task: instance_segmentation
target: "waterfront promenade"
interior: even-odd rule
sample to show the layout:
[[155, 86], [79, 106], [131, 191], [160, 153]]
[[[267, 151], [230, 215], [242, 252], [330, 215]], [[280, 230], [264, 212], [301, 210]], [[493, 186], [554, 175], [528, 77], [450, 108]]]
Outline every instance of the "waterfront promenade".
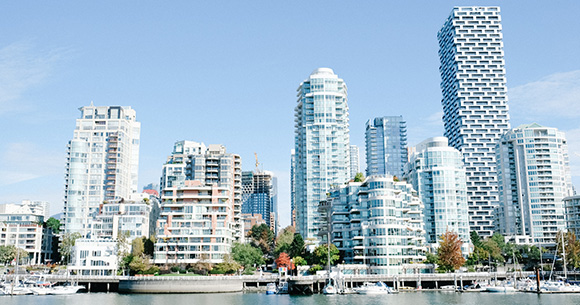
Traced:
[[[280, 281], [280, 277], [276, 274], [265, 274], [261, 276], [256, 275], [248, 276], [94, 276], [68, 275], [42, 275], [44, 280], [52, 282], [75, 282], [86, 286], [89, 291], [93, 292], [106, 291], [126, 293], [190, 293], [219, 292], [244, 292], [263, 291], [268, 283], [276, 283]], [[526, 277], [531, 276], [533, 272], [509, 272], [505, 273], [499, 272], [464, 272], [466, 273], [378, 275], [340, 275], [347, 288], [357, 287], [366, 282], [373, 282], [382, 281], [397, 289], [411, 288], [436, 289], [446, 285], [465, 286], [477, 281], [482, 282]], [[287, 280], [291, 288], [298, 287], [303, 291], [314, 293], [320, 292], [327, 277], [323, 276], [287, 276]], [[575, 279], [580, 273], [571, 273], [568, 278]], [[6, 275], [5, 280], [12, 280], [15, 275]]]

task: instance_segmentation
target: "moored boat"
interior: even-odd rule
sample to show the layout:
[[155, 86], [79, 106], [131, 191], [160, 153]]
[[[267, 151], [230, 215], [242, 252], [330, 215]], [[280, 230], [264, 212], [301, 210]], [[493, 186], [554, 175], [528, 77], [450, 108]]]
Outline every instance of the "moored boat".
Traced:
[[277, 288], [275, 283], [269, 283], [267, 284], [266, 293], [268, 295], [272, 295], [277, 293]]
[[392, 293], [392, 291], [384, 282], [370, 283], [367, 282], [362, 286], [356, 289], [356, 293], [366, 295], [377, 294], [388, 294]]

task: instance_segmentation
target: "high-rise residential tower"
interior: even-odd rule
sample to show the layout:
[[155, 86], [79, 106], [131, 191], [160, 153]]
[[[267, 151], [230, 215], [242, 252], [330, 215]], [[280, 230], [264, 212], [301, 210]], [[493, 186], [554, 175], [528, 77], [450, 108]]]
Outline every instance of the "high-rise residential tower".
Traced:
[[241, 218], [242, 186], [241, 159], [239, 155], [226, 152], [224, 145], [213, 145], [206, 146], [202, 143], [180, 141], [175, 143], [172, 155], [168, 159], [163, 169], [160, 216], [156, 226], [157, 241], [155, 245], [154, 261], [158, 264], [166, 263], [194, 263], [204, 259], [217, 263], [222, 261], [224, 255], [230, 253], [234, 241], [242, 242], [242, 222]]
[[347, 99], [347, 87], [344, 81], [335, 74], [331, 68], [320, 68], [313, 71], [309, 78], [303, 81], [297, 89], [297, 105], [295, 109], [295, 205], [297, 230], [307, 241], [318, 242], [318, 231], [320, 220], [317, 210], [320, 201], [326, 198], [326, 194], [332, 186], [341, 185], [350, 179], [349, 132], [349, 121]]
[[445, 131], [444, 135], [449, 139], [449, 145], [462, 152], [466, 169], [470, 229], [484, 236], [490, 236], [494, 229], [492, 212], [498, 203], [497, 178], [494, 148], [499, 138], [510, 128], [509, 124], [508, 105], [501, 23], [499, 7], [455, 7], [441, 29], [438, 33], [441, 81], [443, 114], [443, 119]]
[[291, 186], [291, 226], [296, 227], [296, 213], [295, 209], [296, 205], [295, 200], [296, 199], [295, 192], [296, 186], [295, 188], [296, 178], [296, 172], [295, 165], [296, 167], [295, 151], [293, 148], [291, 151], [291, 167], [290, 172]]
[[417, 191], [424, 206], [424, 212], [427, 243], [435, 244], [439, 243], [439, 237], [447, 231], [452, 231], [458, 234], [463, 242], [462, 252], [468, 255], [470, 240], [466, 180], [462, 154], [456, 149], [448, 146], [446, 137], [435, 137], [424, 140], [416, 146], [405, 167], [404, 177], [413, 187]]
[[100, 205], [103, 201], [127, 198], [132, 194], [137, 192], [137, 188], [140, 136], [140, 123], [136, 121], [136, 112], [131, 107], [111, 106], [94, 106], [91, 102], [91, 106], [80, 107], [81, 117], [77, 119], [73, 138], [67, 145], [67, 162], [65, 180], [64, 210], [63, 215], [64, 233], [78, 232], [85, 237], [92, 230], [91, 223], [93, 217], [97, 215]]
[[566, 229], [564, 198], [572, 195], [572, 187], [567, 144], [564, 133], [559, 131], [555, 128], [545, 127], [535, 123], [518, 126], [505, 134], [497, 145], [496, 152], [500, 202], [498, 219], [500, 233], [507, 236], [527, 236], [532, 243], [553, 246], [556, 241], [556, 232]]
[[366, 142], [366, 147], [367, 167], [366, 172], [367, 176], [378, 175], [389, 175], [401, 177], [403, 173], [403, 169], [404, 165], [407, 161], [407, 138], [406, 121], [404, 121], [402, 116], [388, 116], [384, 117], [380, 117], [367, 121], [365, 134]]
[[360, 160], [359, 147], [355, 145], [350, 145], [350, 178], [353, 179], [355, 178], [356, 174], [360, 172]]

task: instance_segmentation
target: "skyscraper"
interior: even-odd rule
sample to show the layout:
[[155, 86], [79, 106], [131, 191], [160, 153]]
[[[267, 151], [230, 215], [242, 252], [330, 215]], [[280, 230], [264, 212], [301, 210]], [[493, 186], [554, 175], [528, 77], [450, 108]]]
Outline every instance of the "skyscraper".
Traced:
[[268, 171], [257, 170], [255, 171], [246, 171], [242, 172], [242, 213], [254, 215], [259, 214], [263, 217], [262, 218], [275, 234], [277, 231], [277, 198], [276, 193], [277, 191], [276, 180], [273, 173]]
[[555, 128], [545, 127], [534, 123], [520, 126], [506, 133], [497, 145], [496, 150], [500, 205], [498, 216], [500, 233], [509, 236], [526, 236], [533, 244], [554, 245], [556, 241], [556, 232], [566, 229], [564, 198], [572, 195], [572, 187], [567, 142], [564, 133], [559, 131]]
[[500, 7], [455, 7], [441, 29], [438, 33], [441, 81], [444, 130], [444, 134], [449, 140], [449, 145], [462, 152], [466, 169], [470, 229], [484, 236], [490, 236], [493, 232], [493, 211], [498, 202], [496, 166], [494, 149], [498, 140], [509, 128], [508, 105], [500, 15]]
[[318, 239], [318, 231], [320, 219], [317, 210], [319, 202], [326, 198], [326, 194], [332, 186], [342, 184], [349, 180], [350, 175], [349, 138], [349, 123], [346, 84], [330, 68], [320, 68], [313, 71], [309, 78], [303, 81], [297, 89], [297, 104], [295, 112], [295, 205], [297, 230], [305, 239], [316, 243]]
[[355, 175], [360, 172], [360, 157], [359, 150], [358, 146], [354, 145], [350, 145], [350, 178], [354, 180]]
[[296, 213], [295, 209], [296, 205], [295, 198], [296, 200], [295, 192], [296, 186], [295, 188], [296, 178], [296, 168], [295, 170], [296, 164], [295, 151], [293, 148], [291, 151], [291, 167], [290, 172], [291, 186], [291, 226], [296, 227]]
[[128, 198], [130, 194], [137, 192], [138, 167], [139, 157], [140, 123], [136, 121], [136, 113], [131, 107], [111, 106], [94, 106], [91, 102], [91, 106], [80, 107], [81, 117], [77, 119], [73, 138], [67, 145], [67, 162], [65, 180], [64, 210], [63, 215], [64, 233], [78, 232], [85, 237], [91, 230], [91, 221], [97, 214], [102, 201]]
[[427, 139], [415, 146], [415, 152], [411, 154], [409, 161], [405, 166], [404, 178], [409, 182], [418, 193], [424, 206], [425, 224], [427, 243], [438, 244], [440, 236], [449, 230], [457, 233], [463, 242], [462, 252], [468, 254], [470, 241], [465, 171], [462, 154], [458, 150], [448, 146], [446, 137], [436, 137]]
[[366, 172], [367, 176], [376, 175], [390, 175], [400, 177], [402, 176], [404, 166], [407, 161], [407, 136], [406, 123], [401, 116], [388, 116], [384, 117], [380, 117], [367, 121], [365, 134], [366, 142], [366, 147], [367, 167]]

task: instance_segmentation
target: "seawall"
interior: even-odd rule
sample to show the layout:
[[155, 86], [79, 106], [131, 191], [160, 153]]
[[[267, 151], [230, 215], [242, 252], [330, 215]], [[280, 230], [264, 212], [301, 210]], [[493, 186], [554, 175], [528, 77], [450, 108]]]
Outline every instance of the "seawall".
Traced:
[[226, 276], [218, 276], [216, 277], [131, 277], [127, 279], [123, 279], [119, 281], [119, 293], [220, 293], [243, 292], [243, 281], [240, 277]]

